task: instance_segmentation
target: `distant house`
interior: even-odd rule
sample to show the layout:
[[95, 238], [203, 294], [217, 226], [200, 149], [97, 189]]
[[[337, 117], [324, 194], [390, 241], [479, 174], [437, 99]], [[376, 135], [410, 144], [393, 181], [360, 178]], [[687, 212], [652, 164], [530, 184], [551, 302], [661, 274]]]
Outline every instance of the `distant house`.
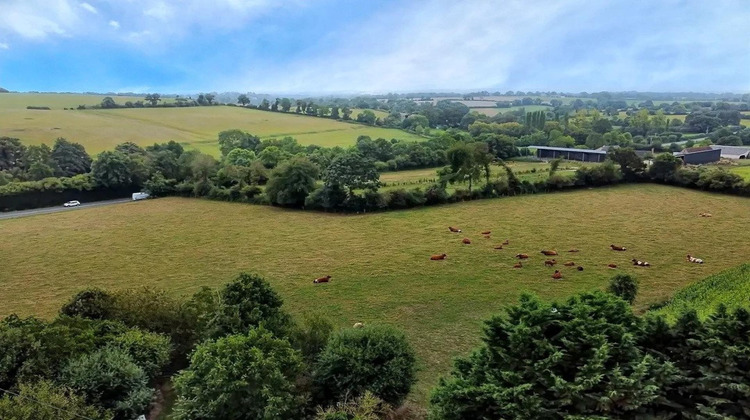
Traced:
[[728, 159], [750, 159], [750, 147], [729, 146], [719, 145], [712, 145], [711, 148], [716, 150], [717, 149], [721, 151], [721, 157]]
[[680, 152], [675, 152], [673, 156], [679, 157], [686, 164], [695, 164], [693, 165], [710, 163], [719, 161], [721, 156], [721, 150], [713, 148], [709, 146], [699, 147], [687, 148]]
[[541, 159], [555, 159], [559, 158], [568, 160], [572, 160], [590, 162], [602, 162], [606, 159], [607, 153], [606, 151], [586, 149], [566, 148], [542, 146], [529, 146], [530, 149], [536, 149], [536, 156]]

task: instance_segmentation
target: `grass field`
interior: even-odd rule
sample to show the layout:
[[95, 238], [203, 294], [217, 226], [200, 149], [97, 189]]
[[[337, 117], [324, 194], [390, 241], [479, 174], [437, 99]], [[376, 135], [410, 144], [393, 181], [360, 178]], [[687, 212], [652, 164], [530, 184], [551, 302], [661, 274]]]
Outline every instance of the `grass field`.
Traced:
[[[438, 180], [437, 168], [423, 168], [419, 169], [390, 172], [385, 172], [380, 175], [380, 179], [384, 184], [384, 189], [410, 188], [419, 187], [425, 188]], [[538, 179], [548, 177], [549, 163], [545, 162], [521, 161], [507, 161], [507, 163], [516, 173], [519, 179], [523, 180], [534, 181]], [[558, 174], [569, 175], [574, 175], [576, 169], [582, 166], [592, 166], [596, 165], [595, 163], [583, 162], [563, 161], [558, 169]], [[491, 167], [492, 179], [505, 175], [505, 169], [497, 164]], [[466, 184], [459, 184], [453, 185], [449, 184], [446, 188], [450, 191], [457, 187], [466, 188]], [[478, 188], [484, 185], [484, 180], [474, 184]], [[528, 172], [533, 170], [537, 170], [533, 173]]]
[[[449, 372], [452, 357], [465, 353], [478, 344], [481, 322], [516, 300], [522, 291], [534, 292], [546, 299], [559, 299], [580, 291], [602, 288], [616, 272], [635, 273], [642, 283], [637, 308], [667, 299], [676, 291], [700, 279], [747, 261], [750, 250], [750, 220], [747, 216], [750, 199], [655, 185], [631, 185], [563, 193], [531, 195], [369, 215], [335, 215], [193, 199], [170, 198], [1, 221], [0, 314], [51, 316], [74, 293], [84, 287], [124, 288], [145, 285], [166, 289], [177, 295], [191, 294], [204, 285], [219, 287], [241, 271], [257, 272], [269, 280], [294, 314], [321, 313], [343, 327], [357, 322], [393, 324], [405, 330], [418, 352], [422, 374], [412, 398], [422, 403], [439, 375]], [[563, 266], [564, 280], [554, 281], [538, 250], [549, 248], [565, 251], [573, 246], [582, 250], [577, 254], [561, 253], [559, 261], [572, 260], [586, 267], [582, 273]], [[519, 251], [533, 255], [520, 271], [511, 268]], [[684, 262], [687, 252], [707, 260], [703, 266]], [[631, 257], [649, 261], [654, 266], [646, 269], [631, 266]], [[333, 276], [331, 284], [313, 285], [312, 278], [329, 274]], [[628, 252], [613, 252], [607, 247], [612, 243], [628, 246]], [[448, 253], [446, 261], [429, 261], [430, 254]], [[448, 233], [447, 225], [459, 226], [465, 233], [458, 235]], [[503, 251], [492, 248], [506, 238], [511, 242]], [[486, 229], [494, 231], [489, 241], [477, 233]], [[464, 235], [475, 241], [471, 246], [459, 243]], [[713, 218], [698, 218], [701, 211], [712, 212]], [[606, 269], [608, 262], [622, 266], [617, 270]]]
[[[359, 124], [341, 122], [328, 119], [284, 113], [276, 113], [226, 106], [179, 108], [95, 110], [67, 111], [60, 109], [46, 110], [27, 110], [24, 105], [29, 99], [22, 103], [5, 93], [0, 98], [0, 136], [16, 137], [28, 144], [53, 143], [58, 136], [83, 144], [89, 153], [95, 154], [112, 148], [119, 143], [130, 141], [143, 146], [171, 140], [213, 155], [218, 155], [217, 134], [224, 130], [238, 128], [264, 138], [293, 136], [302, 144], [315, 144], [323, 146], [351, 146], [359, 135], [367, 135], [372, 137], [395, 138], [411, 141], [424, 139], [416, 135], [401, 130], [367, 126]], [[50, 102], [45, 97], [54, 95], [41, 95], [40, 103]]]
[[[81, 105], [91, 106], [101, 104], [101, 102], [107, 95], [66, 94], [51, 94], [11, 93], [0, 94], [0, 111], [24, 109], [28, 106], [46, 106], [54, 110], [62, 110], [65, 108], [75, 108]], [[111, 95], [117, 104], [123, 104], [128, 101], [134, 101], [143, 100], [145, 96], [121, 96]], [[169, 101], [169, 99], [165, 99], [162, 101]]]
[[735, 173], [743, 177], [746, 181], [750, 181], [750, 165], [744, 165], [742, 166], [736, 166], [731, 168], [730, 171]]
[[675, 294], [668, 304], [654, 312], [665, 315], [670, 320], [674, 321], [682, 312], [691, 309], [695, 309], [701, 318], [713, 313], [719, 304], [724, 304], [731, 309], [742, 307], [750, 309], [750, 262], [710, 276], [689, 286]]

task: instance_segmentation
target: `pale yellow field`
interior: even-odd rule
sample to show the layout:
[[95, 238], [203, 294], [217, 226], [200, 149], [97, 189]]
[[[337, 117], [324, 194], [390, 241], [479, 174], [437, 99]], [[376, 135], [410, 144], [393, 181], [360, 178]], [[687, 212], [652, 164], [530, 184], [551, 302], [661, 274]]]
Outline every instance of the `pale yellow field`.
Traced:
[[[3, 96], [0, 96], [0, 136], [18, 137], [26, 144], [53, 143], [56, 138], [61, 137], [83, 144], [89, 153], [94, 154], [111, 149], [121, 142], [133, 142], [143, 146], [172, 140], [214, 155], [218, 154], [217, 136], [220, 131], [231, 129], [241, 129], [263, 138], [292, 136], [302, 144], [315, 144], [323, 146], [348, 146], [353, 144], [358, 136], [363, 135], [412, 141], [424, 139], [419, 136], [396, 129], [389, 129], [289, 113], [279, 113], [223, 106], [180, 108], [87, 110], [29, 110], [9, 103], [3, 104]], [[37, 98], [40, 104], [44, 103], [44, 98]]]

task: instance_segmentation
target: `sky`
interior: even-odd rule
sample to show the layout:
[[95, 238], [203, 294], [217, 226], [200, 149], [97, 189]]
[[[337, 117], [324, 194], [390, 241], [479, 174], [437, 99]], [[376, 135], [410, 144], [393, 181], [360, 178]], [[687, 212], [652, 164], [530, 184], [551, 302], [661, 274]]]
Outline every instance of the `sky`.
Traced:
[[562, 91], [566, 92], [629, 91], [750, 92], [750, 10], [747, 0], [477, 0], [471, 1], [429, 0], [0, 0], [0, 87], [20, 91], [196, 93], [214, 91], [303, 94], [339, 94], [444, 91]]

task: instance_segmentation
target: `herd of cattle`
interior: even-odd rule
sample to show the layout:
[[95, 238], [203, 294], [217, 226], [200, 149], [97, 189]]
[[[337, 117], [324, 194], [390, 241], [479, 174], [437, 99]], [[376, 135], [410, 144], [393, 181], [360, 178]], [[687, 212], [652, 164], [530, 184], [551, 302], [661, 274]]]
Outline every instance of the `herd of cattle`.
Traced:
[[[523, 269], [522, 260], [527, 260], [530, 256], [525, 253], [519, 253], [514, 256], [520, 261], [513, 265], [513, 269]], [[639, 260], [634, 258], [630, 260], [634, 266], [643, 267], [651, 267], [650, 262]], [[584, 271], [584, 267], [575, 263], [574, 261], [568, 261], [562, 264], [567, 267], [574, 267], [578, 271]], [[329, 275], [312, 280], [316, 284], [330, 282], [332, 276]], [[431, 255], [430, 259], [434, 261], [446, 260], [447, 254], [439, 254]], [[554, 258], [544, 260], [544, 266], [553, 268], [558, 262]], [[687, 261], [692, 263], [703, 264], [703, 259], [697, 258], [687, 254]], [[541, 250], [540, 253], [547, 257], [560, 255], [554, 250]], [[627, 251], [627, 247], [611, 244], [609, 249], [620, 252]], [[509, 245], [510, 241], [506, 239], [499, 245], [493, 248], [497, 250], [503, 250], [505, 246]], [[563, 278], [562, 272], [556, 269], [552, 275], [552, 278], [558, 280]], [[491, 231], [487, 230], [479, 233], [486, 239], [491, 239]], [[449, 231], [453, 233], [462, 233], [463, 231], [457, 227], [449, 226]], [[461, 242], [466, 245], [473, 244], [470, 238], [464, 237]], [[610, 269], [617, 269], [618, 265], [610, 263], [606, 266]], [[568, 253], [578, 253], [580, 249], [575, 248], [568, 250]], [[711, 213], [700, 213], [700, 217], [712, 217]]]
[[[514, 256], [520, 261], [513, 265], [513, 269], [522, 269], [523, 265], [522, 260], [526, 260], [530, 258], [529, 254], [523, 253], [519, 253]], [[641, 267], [652, 267], [649, 262], [633, 258], [631, 261], [634, 266]], [[568, 267], [574, 267], [578, 271], [583, 271], [584, 267], [572, 261], [566, 261], [562, 265]], [[558, 251], [546, 249], [539, 252], [547, 257], [559, 256]], [[544, 266], [553, 268], [559, 262], [554, 258], [550, 259], [545, 259]], [[609, 249], [620, 252], [627, 251], [627, 247], [611, 244]], [[447, 253], [440, 254], [433, 255], [429, 258], [435, 261], [447, 259]], [[702, 264], [704, 260], [695, 258], [688, 254], [687, 261], [690, 262]], [[555, 270], [551, 277], [557, 280], [563, 278], [561, 270]], [[506, 239], [501, 245], [493, 247], [495, 249], [502, 250], [504, 246], [509, 245], [510, 241]], [[453, 233], [462, 233], [462, 230], [453, 226], [449, 226], [449, 231]], [[487, 239], [491, 238], [491, 231], [481, 231], [482, 236]], [[464, 237], [461, 242], [466, 245], [473, 244], [470, 238]], [[618, 269], [617, 264], [611, 263], [606, 266], [610, 269]], [[570, 253], [579, 253], [579, 249], [574, 248], [567, 251]]]

